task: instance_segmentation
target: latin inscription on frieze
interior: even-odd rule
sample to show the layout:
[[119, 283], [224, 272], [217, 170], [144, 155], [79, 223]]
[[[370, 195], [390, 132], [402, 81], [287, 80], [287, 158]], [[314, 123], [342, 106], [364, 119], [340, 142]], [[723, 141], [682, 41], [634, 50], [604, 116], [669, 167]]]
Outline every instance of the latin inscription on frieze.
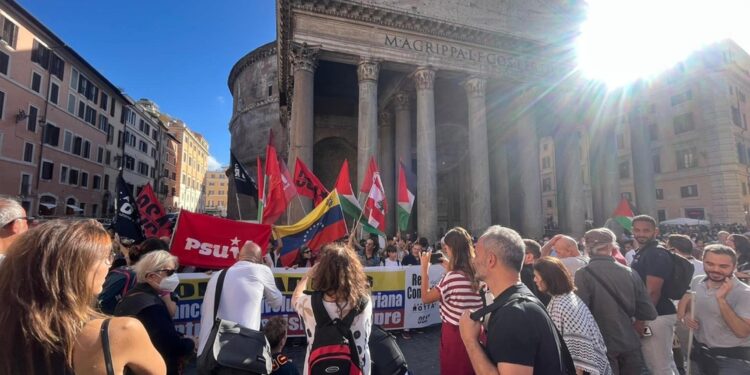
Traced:
[[500, 68], [504, 70], [527, 74], [538, 75], [544, 75], [550, 72], [547, 65], [530, 59], [525, 59], [486, 50], [476, 49], [455, 45], [441, 41], [418, 38], [411, 38], [394, 35], [384, 34], [384, 46], [389, 47], [418, 52], [432, 56], [437, 56], [472, 63], [490, 68]]

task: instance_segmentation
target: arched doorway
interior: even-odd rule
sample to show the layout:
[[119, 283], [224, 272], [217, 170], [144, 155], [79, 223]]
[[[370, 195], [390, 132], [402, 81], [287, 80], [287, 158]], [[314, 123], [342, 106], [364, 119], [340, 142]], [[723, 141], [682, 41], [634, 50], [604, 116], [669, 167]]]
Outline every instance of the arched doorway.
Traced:
[[339, 137], [331, 137], [320, 140], [314, 145], [314, 162], [313, 171], [327, 189], [333, 188], [339, 173], [342, 164], [345, 159], [349, 160], [350, 179], [353, 186], [357, 186], [356, 178], [357, 174], [357, 155], [355, 147], [350, 144], [346, 139]]
[[57, 200], [54, 196], [50, 195], [41, 195], [39, 200], [38, 213], [39, 216], [51, 216], [55, 215], [55, 210], [57, 206]]

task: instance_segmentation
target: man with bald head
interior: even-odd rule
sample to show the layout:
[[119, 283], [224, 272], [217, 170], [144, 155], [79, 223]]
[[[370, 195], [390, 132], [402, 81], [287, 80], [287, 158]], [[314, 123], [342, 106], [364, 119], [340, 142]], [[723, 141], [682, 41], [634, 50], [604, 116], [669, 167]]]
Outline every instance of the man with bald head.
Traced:
[[[220, 304], [217, 317], [236, 322], [248, 328], [259, 330], [261, 323], [261, 310], [263, 296], [272, 308], [280, 307], [284, 299], [281, 293], [276, 286], [271, 269], [263, 263], [262, 250], [258, 245], [251, 241], [247, 241], [240, 250], [237, 261], [234, 265], [225, 270], [226, 274], [221, 293]], [[201, 326], [205, 328], [200, 330], [198, 353], [201, 353], [206, 343], [215, 319], [214, 312], [214, 302], [219, 272], [215, 272], [207, 286], [201, 310]]]
[[0, 197], [0, 262], [2, 261], [9, 246], [20, 234], [28, 230], [27, 218], [25, 209], [15, 200], [8, 198]]
[[555, 251], [556, 255], [566, 267], [572, 276], [579, 269], [588, 263], [588, 258], [580, 253], [577, 242], [571, 237], [560, 234], [556, 235], [546, 243], [544, 245], [541, 250], [542, 256], [550, 256], [553, 250]]

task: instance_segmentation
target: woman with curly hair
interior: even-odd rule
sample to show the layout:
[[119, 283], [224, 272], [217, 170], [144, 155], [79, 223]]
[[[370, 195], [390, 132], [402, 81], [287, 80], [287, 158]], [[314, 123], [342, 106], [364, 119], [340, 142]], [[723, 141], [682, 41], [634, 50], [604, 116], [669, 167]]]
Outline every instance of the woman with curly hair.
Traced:
[[440, 300], [440, 315], [442, 320], [440, 350], [440, 364], [441, 374], [452, 375], [475, 374], [459, 332], [459, 320], [464, 311], [478, 309], [483, 307], [482, 298], [479, 293], [479, 282], [475, 276], [475, 270], [472, 261], [475, 255], [472, 239], [469, 233], [461, 227], [455, 227], [446, 233], [441, 242], [441, 246], [447, 258], [442, 261], [447, 272], [434, 288], [430, 289], [429, 270], [431, 252], [423, 252], [421, 256], [421, 294], [423, 303], [429, 304]]
[[125, 368], [136, 374], [164, 374], [166, 365], [152, 344], [142, 324], [133, 318], [109, 318], [95, 311], [96, 295], [101, 292], [104, 279], [113, 260], [111, 240], [104, 228], [95, 220], [84, 220], [72, 222], [54, 220], [42, 224], [21, 235], [8, 250], [6, 259], [0, 266], [0, 300], [4, 306], [0, 310], [0, 327], [4, 328], [0, 340], [0, 374], [107, 374], [122, 373]]
[[[307, 273], [297, 285], [291, 300], [293, 307], [303, 320], [306, 330], [308, 344], [304, 369], [304, 375], [309, 373], [309, 362], [316, 326], [316, 319], [313, 306], [321, 302], [330, 319], [342, 319], [354, 310], [354, 318], [350, 327], [359, 367], [364, 375], [370, 375], [371, 365], [368, 343], [372, 324], [372, 305], [370, 295], [369, 284], [362, 265], [355, 251], [349, 246], [334, 243], [326, 245], [320, 250], [319, 258], [315, 266], [309, 269]], [[311, 279], [311, 292], [305, 293], [306, 286]]]

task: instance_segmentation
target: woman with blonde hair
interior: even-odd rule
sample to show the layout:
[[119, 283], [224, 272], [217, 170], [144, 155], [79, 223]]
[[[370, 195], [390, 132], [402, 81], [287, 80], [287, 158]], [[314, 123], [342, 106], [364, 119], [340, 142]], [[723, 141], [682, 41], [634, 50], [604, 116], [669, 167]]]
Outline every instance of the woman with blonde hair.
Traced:
[[[368, 342], [372, 324], [372, 308], [369, 285], [364, 269], [355, 251], [349, 246], [334, 243], [326, 245], [321, 249], [318, 261], [306, 274], [297, 285], [292, 297], [292, 306], [304, 321], [308, 343], [304, 368], [304, 375], [310, 374], [309, 365], [317, 321], [316, 316], [320, 317], [321, 309], [316, 307], [322, 305], [330, 320], [340, 319], [345, 321], [351, 312], [353, 319], [350, 328], [351, 336], [349, 340], [355, 344], [350, 346], [352, 361], [364, 375], [370, 375], [371, 365]], [[311, 293], [305, 293], [306, 286], [311, 279]]]
[[178, 264], [177, 258], [164, 250], [156, 250], [141, 257], [134, 267], [138, 283], [117, 305], [114, 313], [118, 316], [132, 316], [138, 319], [145, 327], [152, 342], [167, 364], [167, 375], [176, 375], [180, 373], [182, 359], [194, 352], [195, 344], [193, 339], [184, 337], [175, 329], [172, 317], [175, 313], [170, 294], [179, 286], [179, 278], [177, 274]]
[[0, 300], [4, 306], [0, 310], [0, 327], [4, 328], [0, 340], [0, 374], [108, 374], [122, 373], [126, 368], [135, 374], [164, 374], [165, 366], [141, 323], [132, 318], [108, 318], [96, 312], [94, 305], [112, 261], [111, 240], [104, 228], [95, 220], [84, 220], [72, 222], [54, 220], [42, 224], [21, 235], [8, 250], [6, 259], [0, 266]]
[[479, 282], [475, 276], [475, 270], [472, 261], [475, 255], [471, 236], [466, 230], [460, 227], [456, 227], [447, 232], [441, 241], [441, 246], [448, 259], [442, 260], [447, 272], [434, 288], [430, 289], [429, 272], [430, 259], [433, 254], [424, 251], [421, 256], [421, 290], [422, 302], [426, 304], [440, 301], [440, 315], [442, 320], [440, 350], [440, 364], [441, 374], [452, 375], [475, 374], [459, 332], [459, 320], [464, 311], [472, 311], [483, 307], [483, 302], [479, 292]]

